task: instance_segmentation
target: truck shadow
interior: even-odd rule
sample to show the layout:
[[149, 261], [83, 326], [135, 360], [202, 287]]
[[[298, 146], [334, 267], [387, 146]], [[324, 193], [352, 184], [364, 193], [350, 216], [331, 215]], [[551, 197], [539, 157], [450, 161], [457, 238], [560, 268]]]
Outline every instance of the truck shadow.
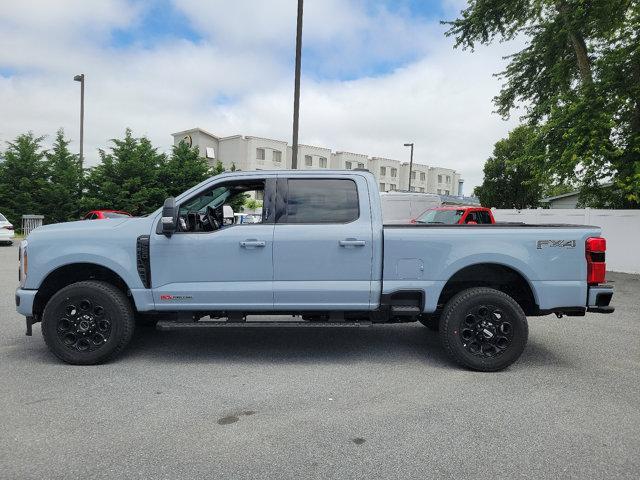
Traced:
[[[197, 330], [158, 331], [151, 329], [138, 329], [131, 343], [120, 358], [124, 361], [132, 359], [151, 360], [155, 362], [182, 363], [200, 362], [204, 363], [253, 362], [283, 364], [300, 363], [327, 364], [360, 361], [375, 364], [405, 364], [410, 361], [436, 367], [457, 368], [444, 351], [437, 334], [418, 324], [376, 326], [367, 328], [250, 328]], [[567, 367], [571, 362], [531, 338], [518, 365]]]
[[252, 361], [280, 363], [326, 363], [350, 361], [361, 361], [386, 363], [415, 361], [444, 366], [451, 364], [440, 344], [437, 334], [420, 325], [377, 326], [366, 328], [287, 328], [261, 327], [228, 329], [159, 331], [151, 329], [138, 329], [131, 343], [121, 358], [151, 358], [155, 361], [180, 362], [237, 362]]

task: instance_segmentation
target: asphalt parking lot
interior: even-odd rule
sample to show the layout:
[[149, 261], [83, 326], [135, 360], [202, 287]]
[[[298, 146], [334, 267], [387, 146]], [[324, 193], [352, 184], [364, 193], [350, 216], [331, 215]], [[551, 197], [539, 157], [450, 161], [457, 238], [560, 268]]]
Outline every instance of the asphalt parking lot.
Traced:
[[500, 373], [478, 373], [462, 370], [447, 359], [435, 334], [418, 324], [352, 329], [251, 329], [167, 332], [139, 330], [127, 351], [111, 364], [79, 368], [61, 363], [45, 347], [38, 323], [31, 338], [24, 336], [24, 319], [15, 312], [17, 248], [0, 246], [0, 479], [46, 478], [182, 478], [565, 478], [588, 479], [638, 478], [640, 471], [640, 276], [611, 273], [608, 279], [616, 281], [615, 314], [557, 319], [553, 316], [530, 319], [530, 342], [519, 362]]

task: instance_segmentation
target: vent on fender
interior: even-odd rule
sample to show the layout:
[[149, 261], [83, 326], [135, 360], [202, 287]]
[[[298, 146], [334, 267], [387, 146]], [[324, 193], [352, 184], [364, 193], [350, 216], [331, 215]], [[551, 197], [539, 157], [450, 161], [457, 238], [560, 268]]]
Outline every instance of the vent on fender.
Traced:
[[141, 280], [145, 288], [151, 288], [150, 255], [150, 236], [145, 235], [138, 237], [136, 250], [137, 256], [137, 269]]

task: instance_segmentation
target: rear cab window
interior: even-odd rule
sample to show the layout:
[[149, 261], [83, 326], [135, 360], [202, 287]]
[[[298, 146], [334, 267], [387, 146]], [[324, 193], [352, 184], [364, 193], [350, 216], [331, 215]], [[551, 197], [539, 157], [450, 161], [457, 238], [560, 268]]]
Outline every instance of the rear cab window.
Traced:
[[288, 179], [286, 200], [283, 213], [277, 223], [298, 224], [314, 224], [349, 223], [358, 219], [360, 214], [358, 193], [356, 183], [350, 179], [334, 179], [321, 178], [317, 179]]

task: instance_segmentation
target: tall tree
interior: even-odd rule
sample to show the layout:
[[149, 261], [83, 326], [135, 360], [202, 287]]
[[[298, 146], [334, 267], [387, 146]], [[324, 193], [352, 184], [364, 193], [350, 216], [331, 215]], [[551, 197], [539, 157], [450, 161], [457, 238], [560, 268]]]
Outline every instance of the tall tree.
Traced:
[[80, 213], [80, 193], [82, 174], [78, 156], [70, 152], [68, 148], [70, 141], [64, 138], [64, 132], [61, 128], [57, 133], [52, 149], [46, 152], [48, 177], [45, 202], [48, 223], [62, 222], [77, 219]]
[[545, 151], [537, 141], [537, 132], [533, 127], [521, 126], [513, 130], [508, 137], [497, 142], [494, 147], [493, 154], [485, 163], [483, 184], [475, 188], [474, 193], [480, 200], [482, 205], [488, 207], [525, 209], [538, 207], [548, 182], [539, 175], [537, 167], [544, 157]]
[[164, 164], [160, 174], [161, 181], [169, 196], [175, 196], [185, 191], [204, 180], [211, 175], [211, 171], [209, 167], [206, 159], [199, 156], [199, 152], [197, 147], [191, 148], [184, 142], [181, 141], [178, 145], [173, 146], [171, 157]]
[[13, 225], [20, 226], [21, 216], [25, 214], [43, 214], [47, 222], [48, 213], [44, 207], [46, 200], [45, 196], [47, 184], [47, 169], [41, 145], [43, 137], [36, 137], [30, 132], [19, 136], [12, 142], [7, 142], [7, 149], [1, 154], [0, 169], [0, 204], [3, 213]]
[[[640, 204], [640, 2], [636, 0], [471, 0], [459, 18], [451, 22], [447, 34], [456, 37], [456, 47], [473, 49], [475, 45], [518, 38], [526, 42], [525, 48], [509, 57], [509, 65], [499, 75], [505, 83], [494, 101], [500, 114], [507, 117], [517, 106], [525, 110], [524, 121], [539, 126], [538, 135], [548, 150], [541, 167], [545, 173], [556, 175], [563, 181], [577, 181], [584, 191], [606, 195], [610, 190], [619, 192], [622, 206], [632, 207]], [[602, 183], [613, 178], [616, 190], [601, 189]]]
[[91, 169], [86, 182], [86, 192], [83, 204], [85, 209], [114, 209], [123, 210], [135, 215], [140, 215], [149, 213], [161, 206], [168, 190], [160, 178], [160, 173], [164, 168], [166, 157], [157, 150], [146, 137], [134, 138], [130, 129], [126, 129], [124, 139], [112, 139], [113, 146], [108, 151], [100, 150], [101, 163]]

